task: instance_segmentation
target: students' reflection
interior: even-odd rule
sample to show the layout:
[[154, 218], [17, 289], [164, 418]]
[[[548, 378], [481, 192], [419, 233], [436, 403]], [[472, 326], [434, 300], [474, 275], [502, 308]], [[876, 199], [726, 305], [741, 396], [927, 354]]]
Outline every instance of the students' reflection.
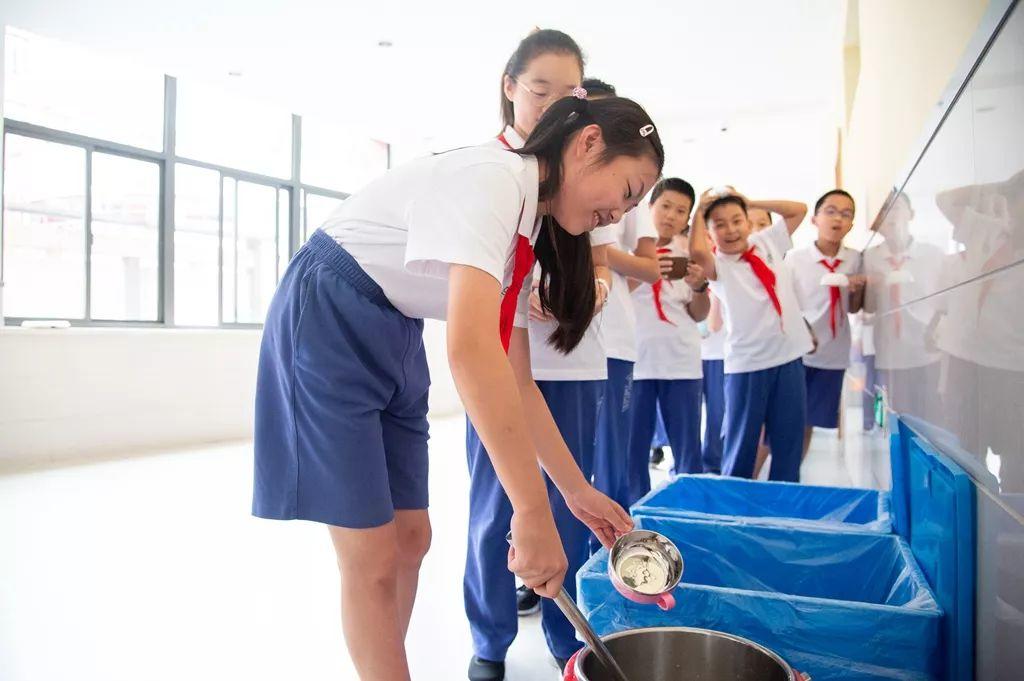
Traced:
[[934, 419], [938, 404], [936, 393], [939, 353], [925, 345], [925, 333], [932, 316], [932, 300], [926, 296], [936, 291], [938, 266], [943, 258], [943, 251], [935, 245], [919, 241], [912, 236], [909, 226], [915, 214], [908, 197], [902, 194], [897, 196], [878, 229], [885, 242], [866, 250], [864, 257], [864, 271], [868, 278], [865, 306], [866, 311], [874, 314], [875, 364], [881, 384], [885, 386], [893, 409], [899, 413]]
[[940, 286], [949, 293], [943, 295], [930, 328], [930, 339], [943, 354], [945, 369], [940, 389], [944, 406], [944, 425], [957, 436], [962, 445], [998, 476], [1003, 492], [1024, 492], [1024, 316], [1024, 265], [1011, 266], [1024, 260], [1024, 170], [1003, 182], [968, 186], [942, 192], [936, 197], [938, 207], [953, 225], [953, 238], [960, 251], [945, 258]]

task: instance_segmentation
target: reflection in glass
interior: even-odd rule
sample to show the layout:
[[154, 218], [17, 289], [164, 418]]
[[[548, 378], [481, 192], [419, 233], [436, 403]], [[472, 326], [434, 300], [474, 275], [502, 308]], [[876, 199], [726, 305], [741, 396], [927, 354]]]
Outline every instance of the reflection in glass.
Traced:
[[942, 249], [916, 238], [910, 231], [915, 212], [908, 196], [898, 195], [877, 230], [885, 240], [864, 252], [864, 271], [868, 281], [865, 300], [865, 311], [875, 315], [873, 327], [876, 369], [881, 383], [887, 388], [892, 408], [900, 413], [922, 416], [928, 413], [935, 396], [934, 373], [928, 368], [939, 359], [938, 353], [925, 343], [925, 331], [931, 319], [929, 304], [907, 305], [924, 298], [935, 290], [937, 271], [933, 265], [943, 257]]
[[3, 252], [4, 314], [9, 317], [42, 317], [80, 319], [85, 316], [85, 151], [79, 148], [8, 134], [5, 138], [4, 215]]
[[875, 309], [875, 342], [879, 367], [887, 361], [889, 370], [880, 372], [895, 410], [909, 416], [908, 424], [968, 472], [977, 487], [977, 679], [1019, 679], [1024, 655], [1024, 539], [1024, 339], [1024, 125], [1024, 10], [1017, 4], [919, 160], [864, 259], [873, 274], [867, 290]]
[[92, 157], [91, 220], [91, 318], [105, 320], [156, 321], [158, 317], [159, 283], [159, 218], [160, 172], [157, 164], [95, 152]]

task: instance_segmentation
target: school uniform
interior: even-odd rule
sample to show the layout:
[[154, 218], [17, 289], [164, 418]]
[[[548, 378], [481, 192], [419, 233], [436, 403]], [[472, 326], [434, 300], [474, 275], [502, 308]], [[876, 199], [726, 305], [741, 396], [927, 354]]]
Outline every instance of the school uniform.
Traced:
[[[478, 657], [493, 661], [502, 661], [518, 630], [514, 575], [507, 568], [508, 547], [506, 537], [512, 518], [512, 506], [495, 472], [490, 458], [472, 424], [467, 420], [467, 459], [471, 477], [468, 548], [464, 582], [464, 597], [475, 653]], [[594, 434], [607, 376], [607, 362], [601, 335], [600, 314], [590, 326], [580, 344], [568, 355], [563, 355], [548, 344], [548, 338], [557, 325], [554, 321], [528, 323], [533, 376], [571, 453], [587, 479], [592, 476], [594, 457]], [[571, 513], [553, 483], [545, 475], [554, 519], [570, 565], [564, 587], [575, 598], [575, 574], [589, 556], [590, 530]], [[541, 602], [543, 628], [549, 649], [556, 658], [568, 658], [581, 647], [572, 626], [552, 601], [545, 599]], [[486, 145], [493, 148], [522, 147], [523, 141], [510, 126], [499, 139]], [[590, 232], [591, 245], [602, 245], [614, 241], [614, 231], [608, 226]]]
[[841, 247], [835, 257], [825, 256], [814, 243], [803, 248], [791, 250], [784, 259], [792, 271], [797, 300], [804, 318], [811, 327], [817, 342], [816, 351], [803, 357], [807, 398], [806, 425], [832, 429], [838, 428], [840, 403], [844, 376], [850, 362], [851, 332], [848, 316], [850, 295], [848, 287], [821, 286], [821, 277], [832, 272], [852, 276], [858, 271], [860, 255], [849, 248]]
[[[633, 414], [629, 454], [631, 503], [651, 490], [648, 463], [650, 447], [656, 424], [656, 409], [660, 407], [669, 443], [674, 454], [674, 473], [702, 473], [700, 437], [700, 408], [702, 371], [700, 352], [700, 333], [687, 308], [695, 294], [685, 281], [660, 279], [654, 285], [644, 284], [635, 289], [632, 294], [637, 318], [637, 359], [634, 369], [633, 398]], [[658, 250], [659, 256], [683, 256], [687, 253], [676, 240]]]
[[723, 317], [727, 331], [724, 366], [724, 385], [726, 408], [722, 474], [748, 478], [752, 477], [759, 436], [763, 425], [772, 454], [770, 479], [798, 482], [804, 429], [806, 394], [802, 357], [812, 349], [813, 345], [796, 299], [791, 272], [782, 260], [792, 244], [786, 224], [781, 218], [768, 228], [749, 236], [747, 253], [734, 255], [715, 253], [716, 280], [711, 282], [712, 291], [722, 303]]
[[[627, 467], [630, 430], [634, 364], [636, 360], [636, 315], [629, 289], [627, 277], [613, 270], [612, 289], [601, 319], [601, 326], [607, 357], [607, 373], [606, 394], [599, 414], [594, 469], [594, 486], [624, 507], [628, 507], [630, 500], [628, 471]], [[626, 214], [616, 226], [617, 248], [627, 253], [635, 251], [642, 238], [657, 240], [657, 233], [646, 209], [636, 209]]]
[[725, 410], [724, 381], [724, 351], [726, 332], [724, 326], [715, 332], [711, 332], [705, 323], [701, 325], [702, 331], [701, 352], [702, 364], [702, 394], [704, 406], [704, 423], [702, 443], [702, 462], [705, 472], [721, 473], [723, 438], [723, 422]]
[[261, 344], [256, 394], [254, 515], [267, 518], [311, 520], [348, 528], [373, 528], [393, 520], [395, 510], [427, 508], [427, 398], [429, 379], [422, 339], [422, 319], [446, 319], [449, 266], [455, 264], [476, 267], [501, 283], [504, 292], [497, 335], [506, 347], [514, 326], [526, 327], [537, 208], [538, 161], [492, 148], [470, 148], [419, 159], [387, 173], [347, 200], [293, 257], [270, 304]]
[[913, 239], [905, 248], [894, 250], [887, 241], [867, 250], [864, 256], [864, 267], [869, 281], [864, 307], [870, 312], [875, 312], [875, 363], [881, 384], [886, 387], [890, 405], [896, 412], [928, 418], [939, 411], [938, 385], [938, 364], [940, 354], [926, 344], [926, 329], [934, 313], [937, 300], [931, 295], [936, 291], [945, 254], [938, 246]]

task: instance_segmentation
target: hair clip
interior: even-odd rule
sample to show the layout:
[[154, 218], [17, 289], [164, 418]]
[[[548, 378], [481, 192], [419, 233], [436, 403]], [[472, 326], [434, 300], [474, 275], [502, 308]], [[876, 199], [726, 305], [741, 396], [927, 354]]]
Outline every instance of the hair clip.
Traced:
[[576, 86], [572, 92], [572, 96], [578, 99], [586, 100], [588, 96], [587, 90], [580, 86]]
[[639, 131], [640, 136], [644, 138], [652, 134], [655, 130], [654, 124], [648, 124], [641, 127]]

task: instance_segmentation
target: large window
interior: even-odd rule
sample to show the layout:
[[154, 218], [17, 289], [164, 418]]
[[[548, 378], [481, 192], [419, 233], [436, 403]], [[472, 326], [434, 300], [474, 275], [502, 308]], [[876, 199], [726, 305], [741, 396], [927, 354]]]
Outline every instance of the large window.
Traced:
[[76, 48], [8, 27], [5, 42], [3, 230], [0, 234], [4, 313], [9, 321], [62, 318], [77, 324], [158, 324], [184, 326], [248, 326], [262, 323], [271, 297], [291, 255], [348, 195], [388, 168], [389, 147], [339, 126], [311, 123], [263, 102], [215, 88], [152, 73], [118, 61], [104, 61]]

